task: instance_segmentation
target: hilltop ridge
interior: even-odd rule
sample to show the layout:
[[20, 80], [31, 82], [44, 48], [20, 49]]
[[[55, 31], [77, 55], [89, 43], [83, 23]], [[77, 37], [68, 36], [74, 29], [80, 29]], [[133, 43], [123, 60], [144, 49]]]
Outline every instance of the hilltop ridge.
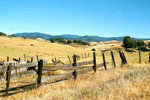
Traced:
[[[82, 40], [88, 42], [93, 42], [108, 41], [116, 40], [119, 41], [123, 41], [123, 38], [126, 36], [114, 37], [106, 37], [94, 36], [84, 35], [86, 36], [74, 35], [70, 34], [56, 35], [52, 35], [44, 33], [37, 32], [33, 32], [29, 33], [30, 32], [27, 32], [23, 33], [19, 33], [11, 34], [18, 37], [34, 38], [41, 38], [46, 39], [61, 38], [73, 40], [77, 39], [78, 40]], [[150, 40], [150, 38], [136, 38], [132, 37], [132, 39], [137, 40]]]

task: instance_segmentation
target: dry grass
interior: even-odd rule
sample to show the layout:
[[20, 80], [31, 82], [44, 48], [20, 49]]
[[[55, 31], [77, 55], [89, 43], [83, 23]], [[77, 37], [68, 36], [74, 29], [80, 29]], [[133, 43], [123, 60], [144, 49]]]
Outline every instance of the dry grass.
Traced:
[[41, 86], [40, 88], [22, 93], [21, 93], [8, 97], [2, 99], [9, 100], [58, 100], [106, 100], [149, 100], [150, 98], [150, 67], [144, 66], [146, 67], [136, 67], [136, 65], [131, 66], [133, 67], [127, 66], [122, 68], [112, 69], [105, 71], [100, 70], [96, 73], [94, 74], [90, 73], [83, 76], [78, 77], [78, 79], [74, 81], [75, 80], [71, 80], [58, 83], [50, 85], [45, 86]]
[[[63, 61], [68, 63], [68, 60], [67, 55], [72, 56], [74, 54], [80, 54], [89, 52], [91, 51], [84, 49], [86, 48], [82, 46], [75, 47], [67, 45], [60, 44], [56, 43], [51, 43], [48, 41], [43, 40], [39, 39], [31, 39], [15, 38], [17, 37], [13, 38], [3, 37], [0, 36], [0, 60], [6, 60], [6, 57], [9, 56], [11, 61], [13, 57], [17, 58], [21, 57], [22, 60], [24, 60], [24, 55], [25, 53], [29, 61], [32, 58], [30, 57], [34, 57], [34, 61], [36, 61], [36, 56], [38, 53], [39, 57], [39, 58], [47, 60], [50, 62], [52, 57], [56, 57]], [[31, 46], [32, 43], [35, 46]]]
[[[77, 99], [84, 100], [150, 100], [150, 68], [148, 62], [148, 52], [142, 52], [142, 63], [138, 65], [138, 52], [131, 53], [125, 52], [126, 57], [128, 62], [130, 66], [123, 67], [119, 68], [121, 63], [118, 51], [114, 50], [115, 60], [117, 65], [117, 69], [112, 69], [112, 62], [110, 52], [105, 52], [106, 60], [109, 64], [107, 65], [108, 69], [106, 72], [102, 67], [96, 74], [91, 73], [80, 75], [79, 76], [76, 81], [72, 80], [72, 79], [58, 83], [44, 86], [41, 86], [40, 88], [10, 96], [5, 98], [0, 98], [4, 100], [41, 100], [79, 100]], [[18, 58], [19, 57], [23, 58], [23, 55], [26, 54], [29, 58], [37, 54], [41, 55], [40, 58], [46, 59], [50, 61], [50, 57], [57, 57], [63, 61], [68, 63], [67, 55], [73, 55], [74, 53], [81, 54], [87, 52], [93, 53], [90, 51], [92, 48], [96, 48], [97, 52], [96, 51], [97, 63], [98, 64], [103, 62], [101, 54], [101, 50], [115, 49], [121, 48], [122, 43], [118, 42], [106, 42], [93, 44], [93, 46], [88, 47], [84, 47], [78, 46], [76, 47], [54, 43], [49, 43], [48, 41], [40, 40], [35, 40], [18, 38], [14, 38], [0, 37], [0, 55], [1, 59], [6, 59], [6, 56], [14, 57]], [[36, 82], [36, 76], [28, 76], [30, 77], [25, 77], [21, 79], [11, 80], [12, 85], [10, 86], [13, 87], [31, 83]], [[80, 61], [88, 61], [93, 59], [91, 55], [89, 58], [83, 59]], [[56, 71], [52, 73], [54, 74], [65, 73], [65, 71]], [[1, 89], [5, 88], [4, 83], [0, 83]], [[31, 46], [32, 43], [35, 46]]]

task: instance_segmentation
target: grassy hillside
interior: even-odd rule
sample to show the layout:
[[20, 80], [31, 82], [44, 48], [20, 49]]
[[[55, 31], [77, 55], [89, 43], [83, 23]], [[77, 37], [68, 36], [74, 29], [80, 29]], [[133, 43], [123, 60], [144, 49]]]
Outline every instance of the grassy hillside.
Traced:
[[[82, 75], [78, 75], [77, 80], [70, 79], [66, 81], [62, 81], [58, 83], [43, 85], [37, 89], [32, 90], [21, 93], [21, 92], [26, 90], [20, 89], [12, 92], [20, 92], [16, 94], [8, 97], [4, 97], [0, 98], [0, 99], [9, 100], [65, 100], [108, 100], [150, 100], [150, 65], [148, 62], [149, 52], [141, 52], [142, 58], [142, 62], [140, 65], [138, 62], [138, 52], [125, 52], [121, 46], [122, 44], [121, 42], [113, 41], [109, 42], [91, 43], [91, 46], [83, 47], [76, 45], [65, 45], [54, 43], [40, 39], [33, 40], [31, 39], [16, 38], [0, 37], [0, 60], [6, 59], [6, 56], [15, 57], [17, 58], [20, 57], [23, 59], [23, 55], [26, 54], [29, 60], [32, 55], [35, 59], [35, 55], [40, 55], [40, 58], [46, 59], [50, 61], [52, 57], [57, 57], [64, 62], [68, 63], [67, 55], [80, 54], [88, 52], [92, 53], [91, 49], [96, 47], [96, 52], [97, 64], [101, 63], [103, 62], [101, 54], [103, 50], [109, 50], [105, 52], [106, 62], [108, 62], [107, 66], [108, 70], [106, 72], [103, 67], [98, 69], [96, 73], [91, 72]], [[36, 81], [37, 75], [29, 76], [17, 79], [11, 80], [10, 88], [15, 87], [31, 84]], [[118, 49], [122, 49], [126, 56], [129, 65], [123, 66], [119, 66], [121, 65], [121, 61], [119, 56]], [[113, 68], [112, 61], [110, 53], [110, 50], [113, 50], [116, 63], [117, 67], [116, 69]], [[0, 90], [6, 89], [5, 88], [6, 81], [0, 83]], [[93, 56], [91, 55], [89, 58], [83, 59], [80, 61], [87, 60], [92, 60]], [[43, 77], [52, 77], [50, 73], [50, 75], [43, 75]], [[61, 70], [62, 74], [67, 72]], [[92, 65], [88, 67], [92, 67]]]
[[49, 43], [51, 42], [40, 39], [34, 39], [36, 40], [31, 39], [15, 38], [4, 37], [0, 37], [0, 60], [6, 60], [6, 57], [9, 56], [11, 61], [13, 57], [17, 58], [21, 57], [22, 60], [24, 60], [24, 55], [25, 53], [27, 57], [30, 61], [31, 56], [32, 58], [33, 56], [35, 61], [36, 59], [36, 55], [39, 55], [39, 57], [50, 61], [52, 57], [56, 57], [64, 61], [64, 62], [69, 61], [65, 58], [67, 58], [67, 55], [73, 56], [72, 55], [75, 53], [79, 54], [87, 52], [89, 52], [90, 51], [83, 48], [85, 47], [79, 47], [81, 46], [76, 47], [54, 43]]
[[149, 100], [150, 98], [150, 67], [146, 66], [133, 65], [131, 66], [125, 66], [121, 68], [111, 69], [107, 70], [109, 71], [100, 70], [100, 68], [96, 74], [90, 73], [83, 76], [77, 77], [79, 78], [75, 81], [71, 79], [71, 80], [53, 84], [45, 86], [41, 86], [40, 88], [22, 93], [21, 93], [8, 97], [2, 99], [7, 100], [55, 100]]

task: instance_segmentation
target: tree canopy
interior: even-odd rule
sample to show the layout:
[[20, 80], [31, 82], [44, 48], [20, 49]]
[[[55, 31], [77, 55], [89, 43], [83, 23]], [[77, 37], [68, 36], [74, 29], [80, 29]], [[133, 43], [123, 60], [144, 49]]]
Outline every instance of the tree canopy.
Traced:
[[56, 43], [54, 42], [65, 44], [69, 44], [73, 43], [83, 45], [89, 45], [89, 43], [81, 40], [71, 40], [60, 38], [52, 38], [54, 39], [49, 39], [52, 43]]
[[6, 34], [2, 32], [0, 32], [0, 36], [6, 36]]
[[123, 43], [124, 47], [127, 48], [140, 48], [145, 46], [145, 45], [144, 41], [140, 40], [133, 40], [130, 36], [126, 36], [125, 38], [124, 36]]

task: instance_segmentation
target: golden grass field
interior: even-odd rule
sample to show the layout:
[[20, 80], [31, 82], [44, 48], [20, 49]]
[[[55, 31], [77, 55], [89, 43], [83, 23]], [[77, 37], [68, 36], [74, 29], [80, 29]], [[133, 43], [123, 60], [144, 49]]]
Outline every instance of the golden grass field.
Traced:
[[131, 66], [126, 66], [119, 68], [114, 69], [110, 69], [107, 71], [105, 71], [101, 69], [99, 69], [97, 73], [93, 74], [93, 73], [84, 74], [83, 76], [79, 76], [76, 81], [71, 79], [70, 80], [57, 83], [49, 85], [42, 86], [37, 89], [36, 89], [22, 93], [18, 93], [18, 94], [7, 97], [2, 98], [2, 100], [149, 100], [150, 98], [150, 67], [148, 66], [141, 66], [136, 64]]
[[[6, 57], [9, 56], [11, 61], [13, 57], [16, 58], [22, 57], [21, 58], [23, 61], [24, 59], [24, 54], [26, 54], [27, 59], [30, 60], [32, 56], [33, 58], [34, 56], [34, 61], [36, 61], [36, 55], [40, 55], [39, 56], [40, 59], [44, 59], [50, 61], [52, 57], [56, 57], [60, 59], [65, 62], [68, 55], [71, 56], [75, 53], [78, 54], [89, 52], [89, 50], [86, 50], [85, 47], [75, 47], [67, 45], [64, 45], [56, 43], [51, 43], [48, 41], [41, 39], [35, 39], [37, 40], [30, 39], [16, 38], [0, 37], [0, 60], [6, 60]], [[32, 43], [35, 46], [31, 46]]]
[[[108, 69], [106, 72], [103, 68], [99, 68], [97, 72], [95, 73], [92, 72], [78, 76], [77, 80], [69, 79], [69, 80], [51, 84], [43, 85], [37, 89], [35, 89], [21, 93], [22, 90], [20, 89], [20, 93], [11, 96], [5, 97], [0, 97], [0, 99], [5, 100], [150, 100], [150, 65], [148, 62], [148, 57], [149, 52], [141, 52], [142, 58], [142, 62], [140, 65], [138, 62], [138, 52], [131, 53], [123, 51], [125, 54], [129, 65], [121, 66], [121, 61], [117, 49], [120, 49], [122, 44], [121, 42], [113, 41], [109, 42], [91, 43], [91, 46], [78, 46], [80, 45], [73, 46], [54, 43], [51, 43], [47, 41], [40, 39], [33, 40], [31, 39], [16, 38], [0, 37], [0, 60], [6, 60], [7, 55], [11, 58], [15, 57], [16, 58], [21, 57], [23, 60], [23, 55], [26, 54], [28, 58], [33, 57], [35, 58], [37, 54], [41, 56], [39, 58], [48, 60], [50, 62], [52, 57], [56, 57], [66, 63], [69, 63], [67, 55], [72, 56], [75, 52], [75, 54], [90, 53], [90, 57], [80, 60], [83, 61], [87, 61], [92, 60], [92, 53], [91, 49], [96, 47], [96, 52], [97, 64], [104, 62], [102, 61], [101, 51], [106, 50], [113, 50], [117, 67], [116, 69], [113, 68], [110, 51], [105, 51], [106, 61], [110, 63], [107, 65]], [[11, 86], [9, 87], [14, 87], [27, 84], [32, 83], [36, 81], [36, 74], [31, 76], [26, 77], [19, 79], [11, 80]], [[0, 89], [5, 89], [5, 82], [0, 82]], [[32, 43], [35, 46], [31, 46]]]

